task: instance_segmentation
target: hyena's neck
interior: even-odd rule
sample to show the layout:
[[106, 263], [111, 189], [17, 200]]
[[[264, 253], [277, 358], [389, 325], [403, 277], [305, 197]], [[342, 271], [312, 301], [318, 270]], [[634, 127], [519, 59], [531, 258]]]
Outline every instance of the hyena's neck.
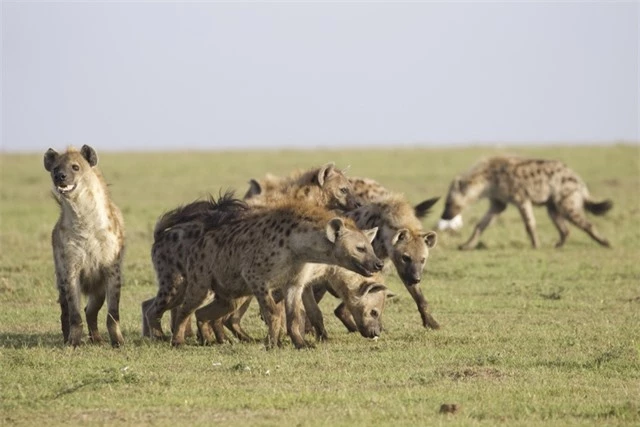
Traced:
[[64, 223], [70, 226], [78, 226], [92, 230], [97, 230], [109, 228], [112, 219], [110, 202], [106, 191], [99, 181], [84, 183], [68, 198], [64, 197], [60, 197], [62, 211], [61, 216]]
[[336, 260], [333, 254], [333, 244], [327, 239], [325, 230], [314, 227], [312, 228], [293, 231], [289, 237], [289, 247], [292, 253], [293, 257], [304, 262], [311, 263], [336, 264]]

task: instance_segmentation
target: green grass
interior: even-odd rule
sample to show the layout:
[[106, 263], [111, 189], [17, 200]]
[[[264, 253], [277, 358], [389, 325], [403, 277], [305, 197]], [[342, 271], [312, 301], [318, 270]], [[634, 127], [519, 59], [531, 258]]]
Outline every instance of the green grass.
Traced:
[[[128, 226], [121, 317], [127, 346], [120, 349], [87, 345], [74, 349], [63, 347], [49, 235], [58, 215], [41, 155], [1, 155], [0, 163], [0, 424], [99, 424], [210, 425], [214, 423], [268, 425], [540, 425], [640, 425], [640, 150], [638, 146], [591, 147], [418, 149], [362, 151], [317, 151], [100, 154], [100, 164]], [[587, 182], [594, 197], [613, 199], [615, 209], [593, 221], [614, 247], [603, 249], [574, 227], [563, 249], [552, 249], [558, 235], [543, 209], [535, 209], [542, 249], [532, 251], [520, 217], [512, 206], [482, 237], [487, 249], [464, 253], [454, 249], [467, 238], [488, 204], [484, 200], [465, 212], [465, 226], [458, 235], [439, 234], [439, 242], [429, 261], [422, 287], [442, 328], [438, 331], [423, 330], [415, 305], [394, 273], [388, 277], [388, 284], [398, 295], [387, 307], [384, 316], [386, 330], [377, 342], [346, 333], [331, 312], [337, 301], [327, 296], [321, 303], [331, 341], [310, 350], [296, 351], [291, 346], [267, 352], [260, 343], [199, 347], [193, 342], [181, 349], [140, 338], [140, 302], [156, 293], [156, 285], [149, 254], [155, 220], [163, 211], [202, 196], [234, 187], [243, 195], [249, 178], [335, 161], [340, 168], [351, 164], [350, 175], [375, 178], [393, 190], [403, 191], [413, 203], [445, 193], [452, 176], [469, 168], [479, 157], [505, 152], [564, 160]], [[245, 329], [256, 338], [267, 335], [254, 304], [244, 320]], [[442, 403], [457, 403], [462, 407], [457, 414], [438, 414]], [[439, 202], [434, 213], [423, 224], [432, 229], [444, 204]], [[99, 318], [101, 329], [105, 332], [104, 307]]]

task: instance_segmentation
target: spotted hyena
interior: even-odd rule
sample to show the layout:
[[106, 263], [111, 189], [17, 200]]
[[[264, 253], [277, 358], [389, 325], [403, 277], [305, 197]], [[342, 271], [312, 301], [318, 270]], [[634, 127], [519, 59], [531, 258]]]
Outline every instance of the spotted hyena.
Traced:
[[476, 226], [470, 238], [459, 249], [473, 249], [478, 245], [481, 234], [510, 203], [518, 208], [533, 247], [538, 249], [539, 243], [535, 228], [536, 224], [533, 214], [533, 206], [545, 205], [549, 216], [560, 234], [560, 238], [555, 247], [560, 247], [564, 244], [569, 233], [565, 219], [583, 230], [602, 246], [609, 247], [609, 241], [598, 233], [595, 228], [586, 218], [585, 210], [597, 215], [604, 215], [612, 206], [612, 202], [608, 200], [597, 202], [593, 201], [584, 183], [579, 176], [560, 161], [552, 160], [542, 160], [503, 156], [490, 158], [477, 164], [467, 173], [454, 179], [450, 186], [443, 214], [439, 223], [439, 229], [458, 228], [462, 225], [461, 213], [464, 208], [481, 198], [488, 198], [490, 202], [489, 210]]
[[124, 251], [124, 222], [120, 211], [110, 198], [109, 191], [101, 173], [97, 167], [98, 159], [95, 149], [85, 144], [80, 151], [72, 148], [61, 154], [50, 148], [44, 155], [44, 167], [51, 175], [54, 196], [60, 207], [60, 216], [52, 232], [52, 244], [61, 313], [61, 325], [65, 343], [76, 346], [81, 343], [83, 324], [81, 313], [81, 292], [89, 297], [85, 310], [90, 340], [94, 342], [102, 342], [97, 325], [97, 315], [106, 298], [108, 305], [107, 326], [112, 346], [121, 346], [124, 341], [119, 325], [119, 303], [122, 281], [121, 270]]
[[382, 317], [386, 300], [395, 296], [384, 284], [384, 278], [380, 272], [371, 277], [364, 277], [358, 274], [340, 267], [327, 265], [323, 265], [318, 268], [303, 294], [303, 302], [311, 325], [314, 329], [318, 340], [322, 340], [327, 338], [322, 315], [317, 303], [321, 297], [317, 292], [328, 292], [343, 301], [334, 313], [343, 323], [349, 331], [359, 331], [363, 337], [372, 338], [380, 336], [382, 329]]
[[289, 198], [308, 201], [328, 209], [349, 210], [356, 208], [358, 204], [351, 187], [349, 179], [345, 176], [344, 172], [336, 168], [334, 163], [328, 163], [323, 166], [302, 172], [298, 172], [286, 177], [279, 177], [268, 175], [260, 181], [253, 179], [249, 181], [250, 186], [245, 195], [244, 200], [251, 200], [255, 203], [261, 203], [260, 198], [268, 198], [274, 195], [284, 195]]
[[420, 313], [424, 327], [435, 329], [440, 327], [438, 323], [429, 312], [428, 304], [419, 285], [422, 279], [422, 274], [429, 256], [429, 250], [435, 247], [437, 243], [437, 236], [435, 232], [423, 230], [421, 222], [416, 216], [415, 208], [409, 204], [403, 196], [391, 193], [387, 195], [346, 213], [347, 217], [352, 218], [360, 228], [378, 227], [378, 232], [373, 244], [376, 255], [383, 260], [390, 260], [402, 281], [414, 300]]
[[205, 233], [189, 250], [187, 269], [187, 288], [184, 301], [178, 310], [172, 345], [181, 345], [184, 341], [184, 329], [189, 317], [206, 299], [212, 289], [217, 297], [207, 310], [208, 318], [198, 317], [198, 321], [210, 322], [226, 316], [237, 308], [233, 302], [244, 296], [255, 295], [259, 303], [262, 315], [269, 328], [268, 346], [279, 344], [279, 327], [276, 316], [277, 308], [270, 291], [274, 289], [282, 289], [284, 296], [288, 333], [297, 349], [306, 346], [304, 339], [304, 315], [302, 292], [311, 272], [309, 263], [324, 263], [338, 265], [368, 277], [382, 269], [383, 264], [374, 253], [370, 242], [375, 236], [377, 229], [361, 231], [352, 221], [335, 216], [325, 209], [302, 202], [285, 202], [264, 207], [250, 207], [244, 203], [226, 196], [216, 202], [216, 210], [234, 213], [222, 219], [205, 220]]
[[[375, 180], [369, 178], [351, 177], [349, 179], [354, 195], [358, 204], [363, 205], [392, 196], [395, 194], [386, 188]], [[426, 200], [414, 206], [414, 213], [417, 218], [421, 219], [427, 216], [430, 212], [432, 207], [439, 199], [439, 197], [435, 197]]]

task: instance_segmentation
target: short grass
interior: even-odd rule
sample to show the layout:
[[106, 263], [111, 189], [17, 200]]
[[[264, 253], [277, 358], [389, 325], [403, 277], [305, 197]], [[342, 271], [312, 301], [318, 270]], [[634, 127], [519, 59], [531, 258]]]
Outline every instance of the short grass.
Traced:
[[[45, 424], [210, 425], [214, 423], [253, 425], [540, 425], [640, 425], [640, 147], [619, 145], [606, 147], [411, 149], [356, 151], [193, 152], [116, 154], [99, 152], [101, 166], [126, 220], [128, 244], [121, 308], [122, 325], [127, 343], [123, 349], [86, 345], [73, 349], [62, 346], [49, 233], [58, 215], [41, 155], [1, 155], [0, 197], [0, 424], [32, 425]], [[585, 179], [596, 198], [611, 198], [616, 205], [605, 217], [592, 219], [614, 247], [604, 250], [575, 228], [563, 250], [552, 248], [557, 234], [543, 209], [535, 209], [543, 248], [532, 251], [518, 213], [511, 207], [483, 236], [484, 249], [469, 253], [456, 250], [488, 206], [484, 200], [465, 212], [465, 226], [458, 235], [440, 234], [439, 246], [433, 251], [422, 287], [442, 328], [438, 332], [423, 329], [411, 298], [393, 273], [387, 283], [398, 294], [384, 313], [386, 331], [377, 342], [346, 333], [331, 313], [336, 301], [326, 297], [322, 305], [331, 340], [311, 350], [296, 351], [291, 346], [267, 352], [260, 343], [200, 347], [193, 342], [179, 349], [140, 337], [140, 302], [156, 293], [156, 285], [149, 254], [154, 222], [163, 211], [202, 196], [235, 187], [242, 196], [249, 178], [335, 161], [339, 167], [350, 165], [350, 175], [373, 177], [392, 189], [404, 192], [413, 203], [445, 192], [452, 177], [483, 156], [505, 152], [564, 160]], [[245, 328], [255, 337], [267, 334], [254, 305], [244, 320]], [[456, 414], [439, 414], [440, 404], [456, 403], [461, 407]], [[443, 205], [440, 201], [435, 212], [425, 222], [425, 228], [432, 228]], [[104, 308], [99, 323], [104, 325]]]

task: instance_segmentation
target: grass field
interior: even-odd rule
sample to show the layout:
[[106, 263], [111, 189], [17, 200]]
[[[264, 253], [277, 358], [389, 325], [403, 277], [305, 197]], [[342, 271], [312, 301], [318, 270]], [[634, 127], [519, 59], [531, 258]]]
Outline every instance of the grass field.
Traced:
[[[121, 317], [126, 343], [124, 349], [87, 345], [74, 349], [63, 347], [49, 235], [58, 215], [41, 155], [0, 155], [0, 425], [122, 424], [131, 425], [230, 425], [640, 425], [640, 147], [623, 145], [604, 147], [405, 149], [366, 151], [311, 151], [151, 153], [122, 154], [97, 152], [115, 202], [122, 208], [127, 228], [127, 248]], [[376, 342], [345, 331], [331, 312], [337, 301], [328, 296], [321, 303], [331, 340], [311, 350], [295, 351], [291, 346], [267, 352], [261, 344], [238, 344], [200, 347], [194, 341], [180, 349], [141, 338], [140, 302], [156, 293], [156, 283], [150, 259], [153, 223], [164, 210], [208, 194], [235, 187], [242, 196], [249, 178], [335, 161], [340, 168], [350, 165], [349, 175], [372, 177], [415, 202], [446, 193], [450, 180], [482, 156], [505, 152], [564, 160], [585, 180], [596, 199], [612, 198], [615, 207], [604, 217], [591, 217], [599, 229], [612, 242], [613, 249], [603, 249], [574, 227], [564, 248], [555, 250], [556, 232], [544, 209], [535, 209], [542, 249], [532, 250], [517, 211], [511, 206], [483, 236], [485, 249], [462, 253], [455, 248], [466, 239], [488, 204], [484, 200], [464, 213], [465, 225], [458, 235], [440, 234], [421, 285], [442, 328], [438, 332], [423, 329], [414, 303], [394, 273], [388, 277], [388, 284], [397, 294], [384, 311], [385, 332]], [[267, 335], [254, 304], [244, 320], [245, 329], [256, 338]], [[439, 201], [435, 212], [424, 221], [425, 228], [433, 228], [444, 203]], [[461, 406], [456, 414], [439, 414], [444, 402]], [[106, 333], [104, 307], [99, 318], [102, 331]]]

